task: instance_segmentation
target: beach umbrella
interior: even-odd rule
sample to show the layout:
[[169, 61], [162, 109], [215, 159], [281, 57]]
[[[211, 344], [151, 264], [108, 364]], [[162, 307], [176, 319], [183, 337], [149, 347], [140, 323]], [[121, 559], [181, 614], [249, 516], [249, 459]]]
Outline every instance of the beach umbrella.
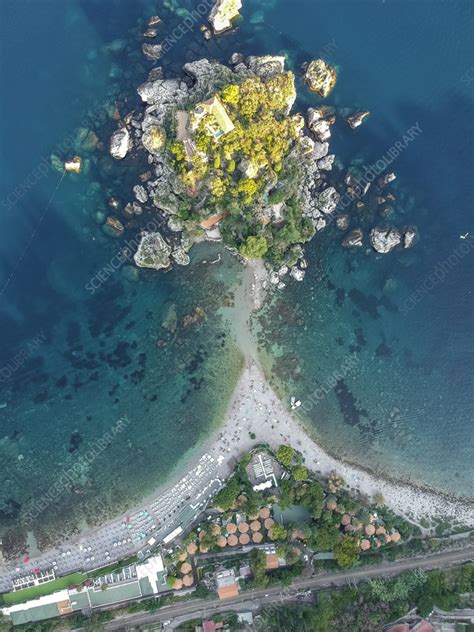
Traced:
[[252, 534], [252, 541], [257, 544], [263, 541], [263, 536], [261, 533], [257, 531]]
[[184, 561], [186, 560], [188, 555], [186, 550], [179, 554], [179, 561]]
[[226, 529], [229, 534], [232, 534], [236, 532], [237, 530], [237, 526], [233, 523], [229, 523], [226, 525]]
[[365, 528], [365, 532], [367, 536], [371, 536], [374, 535], [376, 530], [373, 524], [367, 524]]
[[245, 522], [242, 522], [238, 525], [238, 529], [240, 533], [247, 533], [249, 529], [249, 525]]
[[199, 536], [198, 536], [200, 540], [203, 540], [206, 536], [206, 531], [202, 530], [199, 532]]
[[197, 551], [197, 546], [195, 543], [191, 543], [187, 545], [187, 551], [190, 555], [194, 555]]
[[267, 530], [271, 529], [271, 527], [275, 524], [273, 519], [271, 518], [266, 518], [264, 522], [264, 525]]
[[209, 551], [209, 547], [202, 544], [201, 544], [199, 548], [199, 551], [202, 553], [207, 553]]
[[260, 509], [258, 513], [260, 518], [266, 519], [267, 518], [270, 516], [270, 510], [268, 507], [264, 507]]
[[386, 528], [383, 526], [379, 526], [376, 530], [376, 534], [378, 535], [382, 535], [386, 533]]
[[173, 586], [172, 586], [174, 590], [179, 590], [182, 588], [183, 584], [182, 580], [180, 579], [176, 579], [173, 584]]
[[371, 545], [369, 540], [365, 539], [362, 539], [360, 542], [360, 549], [364, 551], [370, 549]]
[[395, 531], [391, 534], [391, 539], [393, 542], [397, 542], [401, 540], [401, 536], [399, 532]]
[[261, 523], [257, 520], [250, 522], [250, 529], [255, 532], [255, 531], [259, 531], [261, 528]]
[[192, 567], [190, 563], [186, 562], [184, 563], [183, 563], [180, 570], [183, 575], [190, 573], [192, 571]]
[[188, 574], [184, 576], [182, 581], [184, 586], [188, 587], [192, 585], [194, 582], [193, 576], [189, 574]]
[[214, 524], [211, 526], [211, 531], [212, 535], [216, 536], [220, 535], [221, 531], [220, 525]]
[[217, 541], [218, 546], [222, 548], [223, 548], [227, 545], [227, 541], [226, 537], [220, 535]]
[[239, 540], [240, 544], [245, 545], [249, 543], [250, 542], [250, 538], [248, 534], [246, 533], [244, 533], [239, 536]]
[[238, 544], [238, 540], [237, 536], [232, 534], [228, 538], [228, 542], [229, 546], [235, 546]]

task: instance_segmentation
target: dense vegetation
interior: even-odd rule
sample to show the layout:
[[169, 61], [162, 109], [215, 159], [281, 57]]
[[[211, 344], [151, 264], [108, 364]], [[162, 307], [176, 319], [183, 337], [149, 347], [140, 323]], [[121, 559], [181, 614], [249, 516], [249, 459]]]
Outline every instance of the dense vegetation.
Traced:
[[434, 571], [426, 574], [421, 572], [411, 572], [403, 574], [396, 579], [384, 582], [379, 580], [351, 589], [347, 588], [316, 596], [316, 603], [310, 607], [306, 606], [270, 608], [263, 613], [262, 629], [270, 629], [274, 632], [293, 630], [300, 632], [334, 632], [342, 630], [351, 630], [351, 632], [379, 632], [383, 625], [404, 615], [415, 606], [422, 616], [426, 616], [435, 605], [443, 609], [448, 610], [464, 605], [462, 594], [474, 591], [474, 564], [457, 569], [446, 571]]
[[[235, 128], [217, 138], [209, 131], [209, 124], [219, 128], [219, 123], [210, 112], [199, 120], [194, 118], [194, 111], [190, 113], [191, 124], [195, 120], [193, 136], [197, 152], [191, 157], [187, 156], [184, 143], [173, 139], [168, 146], [173, 158], [175, 167], [189, 195], [180, 217], [190, 222], [200, 221], [223, 210], [227, 215], [221, 222], [221, 233], [226, 244], [238, 249], [245, 258], [265, 258], [277, 264], [291, 256], [288, 250], [291, 245], [306, 241], [314, 235], [314, 229], [310, 221], [303, 217], [298, 203], [299, 159], [292, 152], [304, 122], [300, 115], [288, 116], [288, 110], [295, 97], [294, 75], [290, 71], [265, 80], [255, 76], [246, 78], [239, 84], [228, 84], [216, 94]], [[282, 218], [273, 218], [272, 204], [286, 203]], [[193, 208], [197, 206], [206, 209], [197, 213]]]

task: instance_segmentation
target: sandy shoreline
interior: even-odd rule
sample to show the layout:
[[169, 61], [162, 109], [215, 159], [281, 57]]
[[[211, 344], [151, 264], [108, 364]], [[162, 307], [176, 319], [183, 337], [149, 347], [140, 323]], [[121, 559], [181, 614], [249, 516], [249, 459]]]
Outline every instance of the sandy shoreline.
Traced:
[[201, 513], [210, 498], [225, 481], [242, 455], [259, 443], [266, 443], [275, 448], [282, 443], [291, 444], [302, 453], [309, 469], [326, 475], [335, 470], [344, 477], [348, 487], [369, 496], [382, 493], [388, 508], [415, 521], [439, 518], [447, 520], [454, 518], [468, 527], [474, 526], [474, 506], [435, 492], [396, 482], [338, 460], [326, 452], [313, 440], [296, 415], [289, 411], [270, 385], [254, 356], [255, 344], [249, 326], [251, 313], [261, 306], [265, 298], [266, 274], [263, 266], [248, 265], [242, 283], [236, 291], [235, 307], [224, 311], [235, 336], [236, 344], [245, 357], [245, 365], [234, 390], [222, 423], [206, 437], [202, 438], [179, 462], [166, 481], [136, 507], [98, 527], [84, 529], [78, 536], [38, 555], [33, 559], [0, 564], [0, 591], [10, 590], [12, 578], [31, 572], [34, 568], [47, 569], [54, 565], [58, 576], [77, 570], [93, 570], [147, 549], [147, 542], [152, 536], [158, 543], [183, 522], [183, 510], [188, 512], [187, 522]]

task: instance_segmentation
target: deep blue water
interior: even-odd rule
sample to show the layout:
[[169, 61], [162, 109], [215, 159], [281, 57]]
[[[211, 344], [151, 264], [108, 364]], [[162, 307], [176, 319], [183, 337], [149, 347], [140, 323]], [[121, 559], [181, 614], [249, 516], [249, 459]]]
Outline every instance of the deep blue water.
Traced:
[[[14, 0], [0, 3], [0, 115], [0, 273], [1, 381], [0, 412], [0, 527], [21, 540], [20, 519], [32, 498], [46, 492], [62, 470], [70, 466], [124, 414], [131, 420], [124, 433], [36, 523], [36, 535], [46, 541], [45, 529], [60, 523], [66, 531], [83, 519], [98, 519], [150, 490], [211, 425], [225, 404], [232, 387], [221, 367], [239, 366], [219, 313], [239, 275], [239, 267], [228, 258], [212, 269], [199, 263], [209, 255], [207, 247], [195, 250], [195, 265], [166, 275], [142, 274], [138, 282], [129, 282], [119, 269], [93, 296], [84, 286], [110, 260], [120, 245], [102, 234], [95, 218], [97, 211], [106, 211], [110, 194], [128, 200], [140, 165], [114, 164], [101, 149], [83, 155], [90, 161], [89, 172], [65, 178], [45, 213], [61, 174], [44, 167], [53, 151], [69, 158], [76, 150], [64, 148], [80, 126], [96, 129], [104, 143], [116, 123], [109, 117], [117, 102], [123, 113], [135, 106], [134, 90], [151, 67], [139, 52], [144, 18], [162, 12], [171, 27], [181, 19], [157, 2]], [[289, 67], [296, 70], [303, 60], [322, 55], [339, 68], [339, 82], [327, 101], [339, 109], [361, 107], [372, 111], [368, 121], [354, 133], [338, 118], [333, 131], [333, 148], [343, 166], [357, 159], [368, 166], [386, 152], [412, 125], [419, 123], [422, 132], [390, 166], [397, 174], [394, 225], [417, 224], [421, 239], [415, 249], [378, 258], [371, 252], [348, 253], [340, 248], [341, 235], [332, 227], [309, 247], [310, 268], [303, 284], [293, 283], [264, 318], [266, 344], [275, 356], [274, 374], [303, 400], [337, 370], [347, 357], [357, 357], [357, 370], [346, 377], [338, 398], [334, 390], [310, 411], [311, 424], [324, 444], [346, 457], [403, 477], [468, 495], [471, 489], [472, 433], [472, 249], [410, 310], [409, 296], [461, 245], [460, 233], [473, 232], [471, 184], [473, 65], [471, 42], [472, 12], [469, 2], [299, 2], [246, 0], [240, 29], [208, 44], [195, 29], [168, 53], [162, 64], [171, 77], [185, 61], [206, 55], [226, 60], [235, 49], [247, 54], [286, 53]], [[202, 325], [172, 334], [161, 325], [175, 306], [179, 324], [199, 304], [207, 313]], [[320, 102], [302, 87], [300, 107]], [[140, 226], [130, 226], [127, 236], [134, 236]], [[195, 6], [184, 0], [175, 6]], [[124, 46], [109, 43], [124, 38]]]

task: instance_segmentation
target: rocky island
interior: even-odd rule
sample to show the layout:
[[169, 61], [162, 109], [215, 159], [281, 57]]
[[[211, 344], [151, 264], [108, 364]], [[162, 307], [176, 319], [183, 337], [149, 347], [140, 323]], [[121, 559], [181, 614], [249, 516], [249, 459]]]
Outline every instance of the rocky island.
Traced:
[[147, 152], [152, 175], [145, 183], [134, 187], [135, 204], [151, 201], [165, 220], [168, 235], [146, 234], [135, 258], [136, 265], [156, 269], [167, 267], [171, 251], [178, 254], [172, 258], [179, 264], [188, 264], [187, 253], [194, 243], [205, 240], [221, 240], [227, 248], [244, 259], [264, 259], [273, 271], [271, 282], [283, 285], [281, 277], [289, 272], [296, 280], [302, 280], [306, 266], [302, 245], [324, 228], [340, 197], [335, 188], [327, 185], [324, 173], [332, 169], [334, 156], [329, 154], [330, 125], [334, 122], [333, 111], [328, 107], [311, 108], [305, 117], [292, 111], [296, 99], [295, 76], [284, 68], [285, 57], [246, 57], [235, 53], [227, 66], [204, 58], [184, 65], [185, 79], [164, 79], [153, 70], [148, 80], [137, 89], [145, 107], [140, 116], [136, 114], [112, 134], [110, 154], [120, 161], [134, 147]]

